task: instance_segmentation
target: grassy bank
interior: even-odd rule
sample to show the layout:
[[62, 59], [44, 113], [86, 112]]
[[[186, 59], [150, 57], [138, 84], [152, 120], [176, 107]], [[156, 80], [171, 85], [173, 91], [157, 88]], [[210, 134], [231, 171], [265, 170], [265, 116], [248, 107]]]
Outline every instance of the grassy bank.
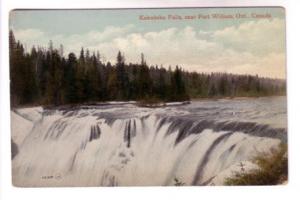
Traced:
[[287, 148], [287, 144], [281, 144], [277, 149], [273, 149], [270, 153], [261, 153], [253, 158], [252, 162], [258, 166], [258, 168], [249, 171], [245, 171], [241, 170], [241, 172], [236, 172], [233, 176], [226, 179], [224, 184], [233, 186], [236, 185], [277, 185], [282, 184], [287, 181], [288, 177], [288, 165]]

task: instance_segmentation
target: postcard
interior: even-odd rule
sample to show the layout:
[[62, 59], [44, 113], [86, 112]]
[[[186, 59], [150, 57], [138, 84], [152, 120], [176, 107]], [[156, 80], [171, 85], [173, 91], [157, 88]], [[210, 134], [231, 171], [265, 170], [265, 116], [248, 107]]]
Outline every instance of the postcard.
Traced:
[[10, 12], [9, 37], [11, 113], [11, 141], [12, 179], [13, 185], [18, 187], [161, 186], [266, 185], [277, 185], [286, 184], [288, 180], [286, 73], [285, 11], [282, 7], [217, 7], [209, 8], [105, 9], [13, 10]]

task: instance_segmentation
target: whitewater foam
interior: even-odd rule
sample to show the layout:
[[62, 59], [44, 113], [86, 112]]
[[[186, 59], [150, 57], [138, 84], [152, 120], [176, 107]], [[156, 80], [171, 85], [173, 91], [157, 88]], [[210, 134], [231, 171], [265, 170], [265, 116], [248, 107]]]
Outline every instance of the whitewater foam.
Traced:
[[142, 186], [175, 185], [174, 179], [178, 179], [186, 185], [222, 185], [225, 177], [230, 175], [233, 170], [239, 170], [239, 163], [243, 163], [246, 168], [252, 168], [250, 159], [259, 152], [266, 152], [275, 147], [281, 142], [286, 142], [286, 130], [282, 128], [278, 129], [262, 124], [227, 121], [205, 120], [187, 115], [187, 111], [174, 108], [139, 108], [132, 105], [123, 108], [109, 104], [109, 108], [93, 107], [83, 109], [63, 110], [41, 110], [41, 108], [35, 108], [24, 110], [12, 111], [12, 120], [13, 124], [12, 137], [16, 142], [19, 150], [13, 159], [13, 185], [26, 187], [33, 186]]

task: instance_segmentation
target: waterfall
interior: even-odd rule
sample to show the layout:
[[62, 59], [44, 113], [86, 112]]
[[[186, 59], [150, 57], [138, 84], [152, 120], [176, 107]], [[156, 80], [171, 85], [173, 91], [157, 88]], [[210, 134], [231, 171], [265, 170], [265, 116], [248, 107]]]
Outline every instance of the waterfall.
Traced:
[[[122, 117], [123, 113], [118, 110], [118, 114], [108, 115], [115, 112], [102, 110], [92, 109], [77, 109], [75, 110], [44, 110], [40, 112], [40, 117], [35, 116], [32, 121], [33, 125], [29, 132], [25, 135], [23, 140], [14, 145], [14, 149], [18, 149], [13, 158], [13, 185], [26, 187], [33, 186], [146, 186], [174, 185], [174, 179], [179, 180], [186, 185], [221, 185], [224, 177], [231, 174], [233, 169], [238, 169], [237, 165], [242, 162], [251, 167], [249, 160], [259, 152], [268, 151], [276, 146], [281, 142], [286, 142], [286, 128], [273, 128], [269, 125], [252, 122], [205, 120], [178, 116], [161, 115], [155, 112], [148, 112], [143, 115], [129, 115]], [[32, 119], [28, 111], [23, 120]], [[139, 112], [145, 112], [142, 108]]]

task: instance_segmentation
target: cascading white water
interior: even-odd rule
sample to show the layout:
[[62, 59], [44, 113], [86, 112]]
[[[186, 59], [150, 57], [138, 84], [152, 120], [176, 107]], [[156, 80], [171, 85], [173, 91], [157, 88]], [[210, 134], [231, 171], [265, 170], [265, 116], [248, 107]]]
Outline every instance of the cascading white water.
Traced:
[[[245, 133], [240, 129], [241, 124], [219, 123], [200, 120], [185, 120], [176, 115], [171, 117], [162, 115], [160, 111], [166, 112], [166, 107], [159, 110], [140, 108], [133, 106], [125, 110], [135, 109], [135, 114], [122, 117], [124, 107], [120, 110], [106, 110], [101, 108], [85, 109], [78, 109], [70, 111], [44, 111], [38, 108], [39, 112], [35, 108], [25, 111], [21, 109], [16, 112], [12, 112], [13, 125], [17, 121], [27, 126], [27, 130], [12, 128], [13, 136], [23, 133], [22, 139], [15, 137], [18, 153], [13, 159], [13, 183], [17, 186], [123, 186], [174, 185], [175, 178], [186, 185], [221, 185], [226, 176], [230, 176], [234, 170], [239, 170], [239, 163], [244, 163], [249, 168], [253, 167], [248, 161], [258, 152], [267, 151], [279, 144], [281, 139], [254, 135], [256, 131], [263, 132], [270, 131], [264, 127], [259, 127], [255, 124], [242, 124], [245, 129]], [[106, 113], [116, 113], [114, 119]], [[33, 112], [35, 117], [29, 117]], [[31, 127], [27, 124], [33, 123]], [[39, 117], [35, 116], [40, 113]]]

